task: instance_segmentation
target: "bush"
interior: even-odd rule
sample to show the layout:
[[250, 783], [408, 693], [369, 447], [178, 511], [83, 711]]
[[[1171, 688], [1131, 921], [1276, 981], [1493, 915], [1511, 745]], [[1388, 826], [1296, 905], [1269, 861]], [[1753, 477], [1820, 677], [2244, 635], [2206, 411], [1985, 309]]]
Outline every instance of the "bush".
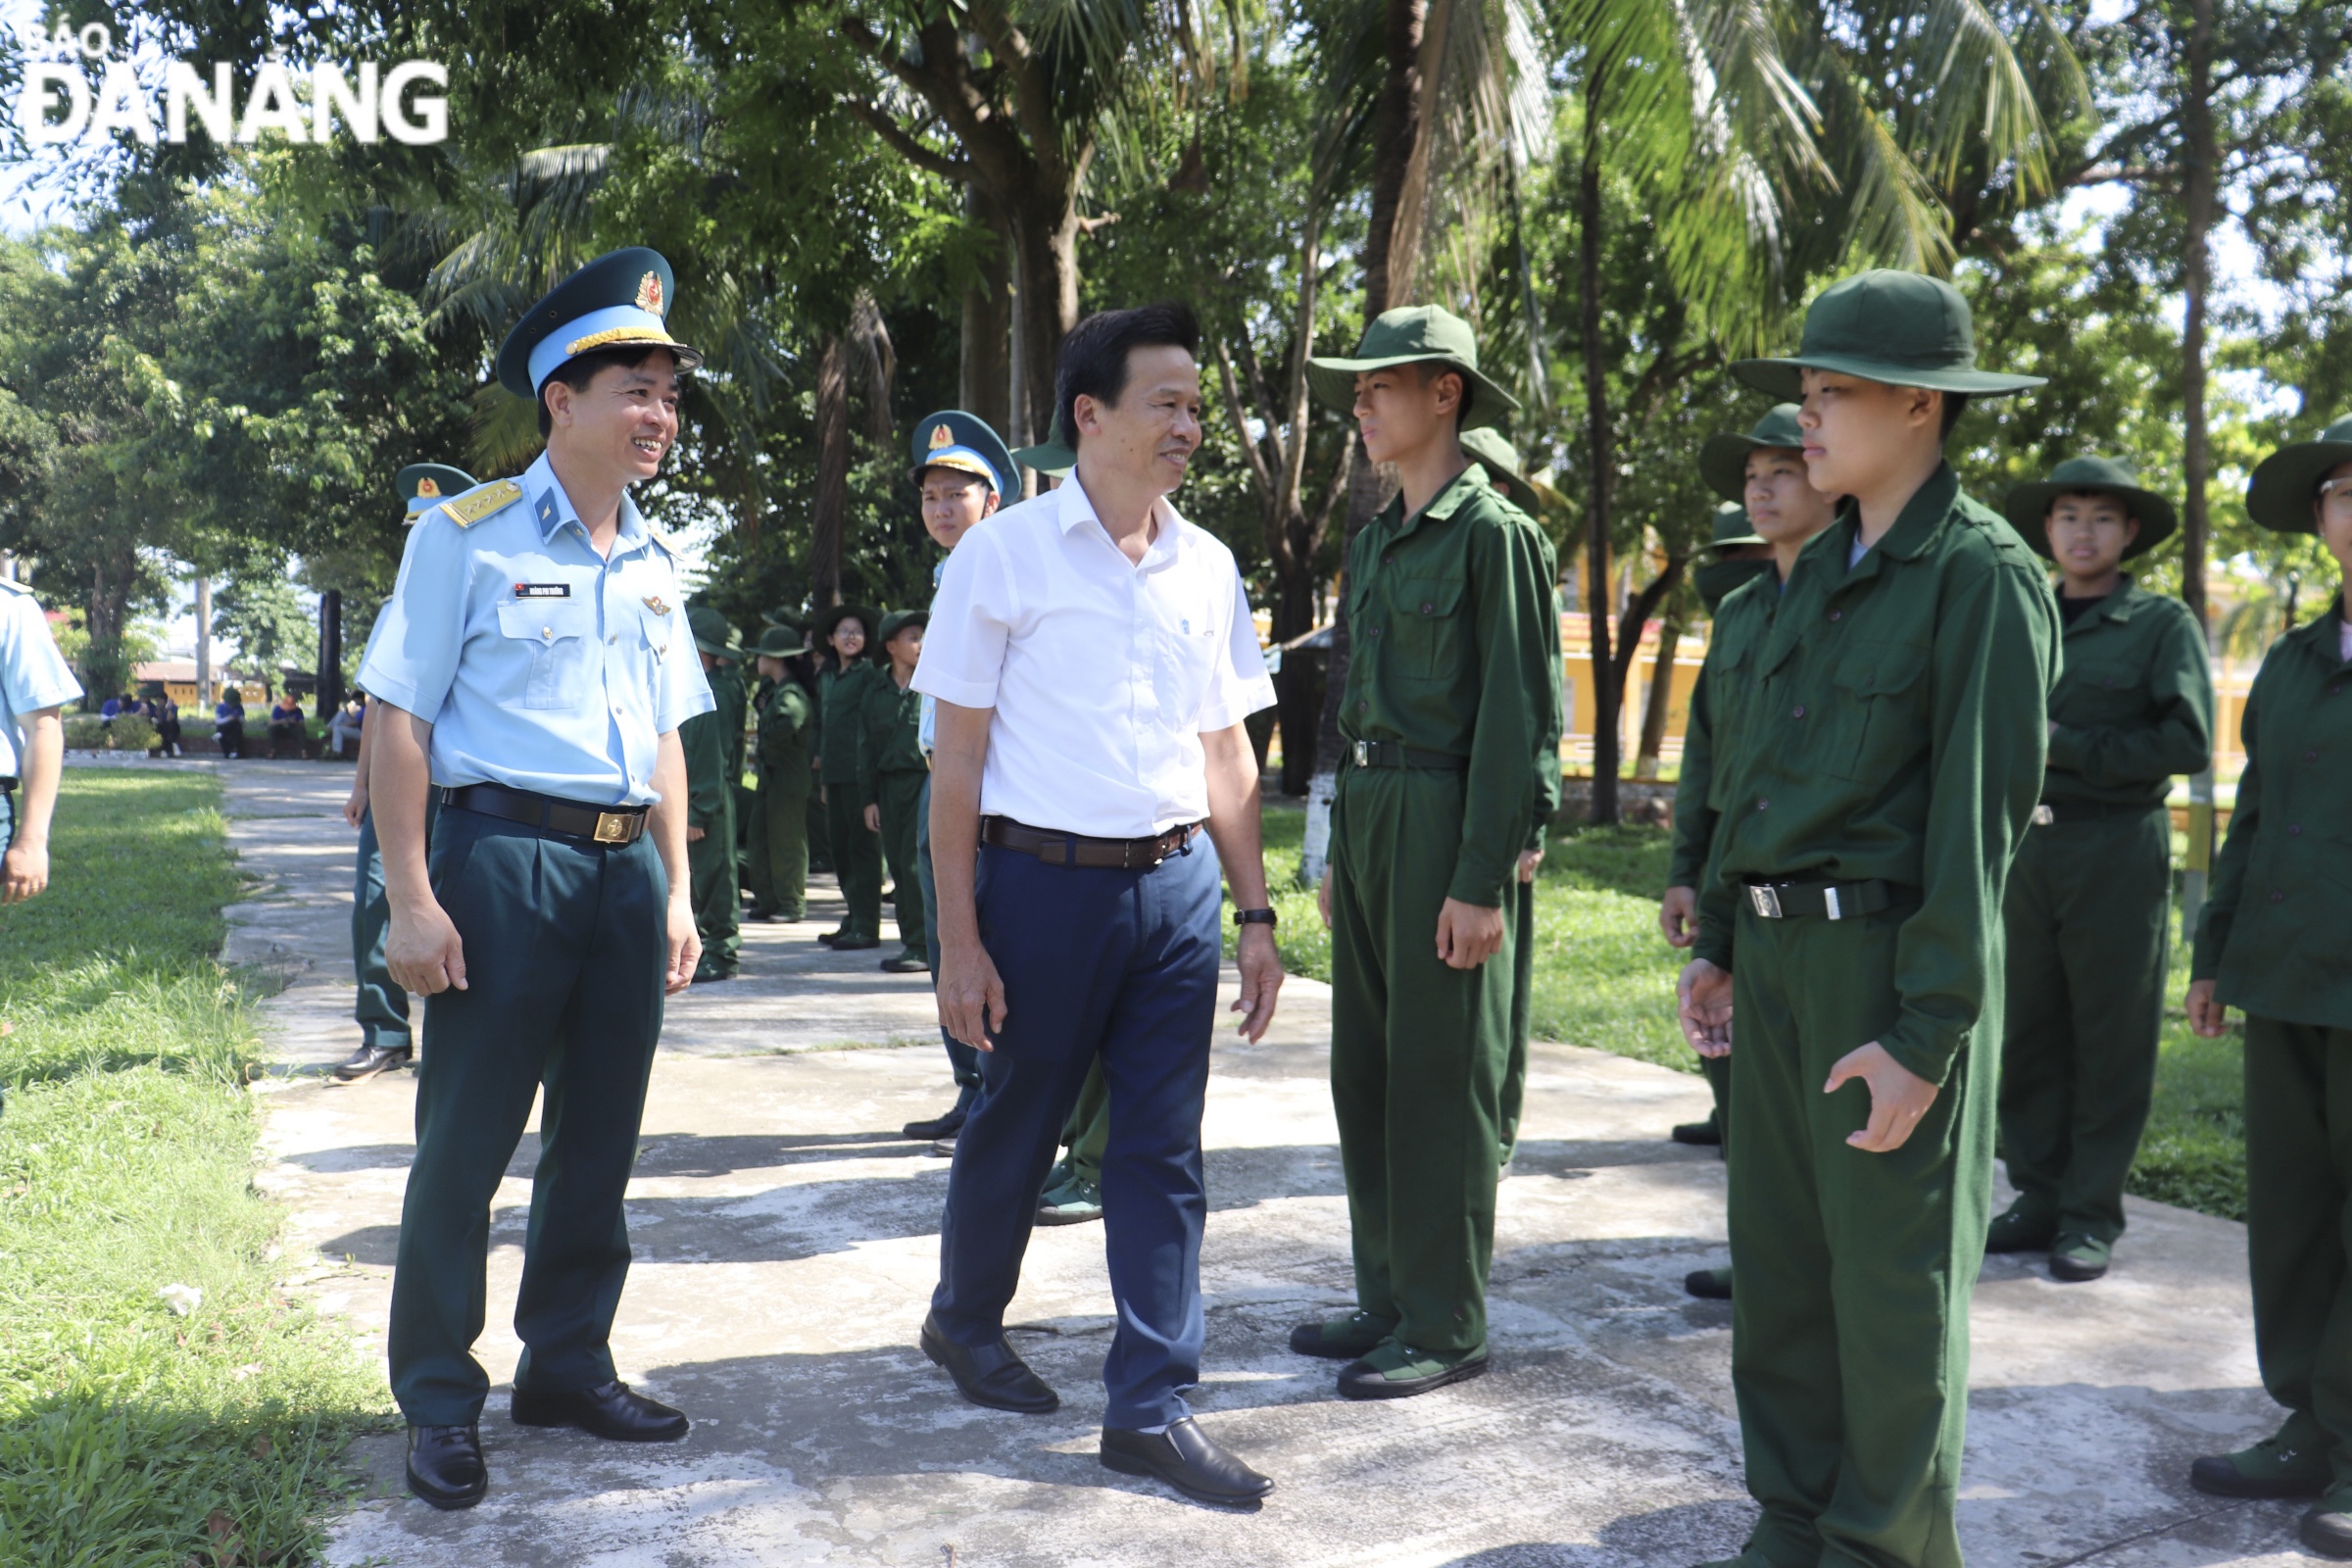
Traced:
[[158, 730], [151, 720], [139, 715], [121, 715], [109, 724], [96, 714], [79, 714], [64, 719], [65, 743], [69, 749], [85, 751], [102, 750], [144, 753], [158, 744]]

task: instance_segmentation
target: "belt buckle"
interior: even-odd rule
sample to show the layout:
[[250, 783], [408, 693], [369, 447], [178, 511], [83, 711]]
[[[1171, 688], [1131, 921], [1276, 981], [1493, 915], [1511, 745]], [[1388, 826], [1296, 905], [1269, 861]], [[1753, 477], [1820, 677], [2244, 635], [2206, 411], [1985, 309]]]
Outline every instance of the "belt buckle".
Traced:
[[1352, 743], [1352, 759], [1355, 764], [1360, 767], [1370, 765], [1371, 752], [1371, 743], [1365, 740], [1357, 740]]
[[1779, 919], [1785, 916], [1776, 889], [1770, 886], [1750, 884], [1746, 889], [1752, 907], [1759, 916], [1768, 919]]
[[2053, 825], [2056, 819], [2053, 808], [2047, 804], [2037, 804], [2031, 814], [2031, 824], [2035, 825]]
[[630, 818], [626, 813], [612, 812], [599, 812], [591, 841], [602, 844], [621, 844], [627, 842], [628, 829]]

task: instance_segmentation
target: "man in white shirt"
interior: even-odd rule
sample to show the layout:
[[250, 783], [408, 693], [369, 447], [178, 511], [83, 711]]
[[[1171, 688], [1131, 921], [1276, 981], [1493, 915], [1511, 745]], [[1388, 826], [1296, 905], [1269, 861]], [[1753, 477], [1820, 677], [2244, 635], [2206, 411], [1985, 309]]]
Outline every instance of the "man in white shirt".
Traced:
[[931, 814], [942, 957], [937, 990], [942, 1026], [982, 1053], [983, 1087], [957, 1141], [943, 1225], [941, 1277], [920, 1344], [973, 1403], [1021, 1412], [1053, 1411], [1059, 1399], [1013, 1352], [1002, 1332], [1057, 1136], [1093, 1061], [1102, 1059], [1113, 1110], [1102, 1179], [1106, 1253], [1119, 1323], [1106, 1358], [1102, 1463], [1215, 1503], [1253, 1504], [1273, 1484], [1199, 1431], [1178, 1391], [1199, 1381], [1204, 1323], [1197, 1276], [1205, 1201], [1200, 1137], [1220, 950], [1220, 864], [1239, 902], [1242, 1034], [1262, 1037], [1282, 982], [1260, 852], [1257, 763], [1242, 720], [1274, 701], [1232, 553], [1168, 505], [1201, 439], [1196, 322], [1183, 306], [1098, 313], [1072, 330], [1057, 358], [1056, 414], [1077, 444], [1077, 468], [1058, 490], [1001, 512], [949, 558], [914, 686], [938, 702]]
[[22, 902], [42, 893], [49, 881], [48, 833], [62, 774], [63, 746], [62, 706], [84, 695], [60, 654], [46, 620], [27, 587], [11, 579], [0, 579], [0, 905]]

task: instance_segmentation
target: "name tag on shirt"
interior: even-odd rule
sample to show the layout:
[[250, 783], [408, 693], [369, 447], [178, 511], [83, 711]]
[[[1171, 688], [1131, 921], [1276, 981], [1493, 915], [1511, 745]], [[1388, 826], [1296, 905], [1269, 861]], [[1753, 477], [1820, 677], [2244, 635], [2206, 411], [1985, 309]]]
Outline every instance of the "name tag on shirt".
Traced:
[[570, 586], [565, 583], [515, 583], [514, 587], [514, 597], [519, 600], [536, 599], [567, 599], [570, 595]]

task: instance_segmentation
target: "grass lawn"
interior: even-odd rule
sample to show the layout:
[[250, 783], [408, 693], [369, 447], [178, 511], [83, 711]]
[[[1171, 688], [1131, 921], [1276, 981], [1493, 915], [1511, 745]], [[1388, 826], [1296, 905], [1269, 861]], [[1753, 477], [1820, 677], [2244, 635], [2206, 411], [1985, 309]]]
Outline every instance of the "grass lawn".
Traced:
[[[213, 778], [196, 773], [69, 769], [53, 841], [53, 885], [35, 902], [0, 909], [0, 1079], [8, 1093], [0, 1127], [0, 1563], [41, 1568], [170, 1568], [301, 1562], [310, 1556], [320, 1505], [344, 1484], [336, 1459], [352, 1433], [386, 1407], [381, 1378], [279, 1291], [275, 1208], [252, 1189], [259, 1112], [243, 1086], [259, 1060], [252, 980], [218, 963], [222, 906], [238, 894]], [[183, 1316], [159, 1294], [169, 1285], [201, 1292]]]
[[[1697, 1060], [1683, 1042], [1674, 1016], [1673, 988], [1684, 956], [1667, 947], [1656, 927], [1656, 902], [1664, 887], [1671, 838], [1661, 828], [1555, 829], [1540, 875], [1533, 1028], [1536, 1038], [1588, 1046], [1695, 1074]], [[2130, 1186], [2140, 1196], [2242, 1221], [2245, 1201], [2240, 1038], [2236, 1030], [2213, 1042], [2193, 1036], [2180, 1013], [2187, 962], [2185, 945], [2176, 941], [2153, 1113]], [[1332, 953], [1310, 893], [1293, 890], [1303, 836], [1304, 810], [1295, 803], [1277, 800], [1265, 812], [1266, 858], [1280, 919], [1278, 940], [1289, 970], [1328, 982]]]

